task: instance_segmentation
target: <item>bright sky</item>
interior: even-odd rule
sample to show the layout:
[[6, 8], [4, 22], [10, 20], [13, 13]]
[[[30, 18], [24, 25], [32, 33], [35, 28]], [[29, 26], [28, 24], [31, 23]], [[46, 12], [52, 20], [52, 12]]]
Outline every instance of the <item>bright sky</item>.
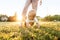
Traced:
[[[17, 15], [20, 16], [23, 10], [26, 0], [0, 0], [0, 14], [5, 14], [9, 16], [14, 15], [15, 12], [17, 12]], [[38, 4], [37, 16], [38, 15], [42, 17], [45, 17], [47, 15], [53, 15], [58, 14], [59, 16], [60, 12], [60, 0], [41, 0], [43, 1], [41, 6]], [[30, 6], [28, 10], [31, 10], [31, 6]]]

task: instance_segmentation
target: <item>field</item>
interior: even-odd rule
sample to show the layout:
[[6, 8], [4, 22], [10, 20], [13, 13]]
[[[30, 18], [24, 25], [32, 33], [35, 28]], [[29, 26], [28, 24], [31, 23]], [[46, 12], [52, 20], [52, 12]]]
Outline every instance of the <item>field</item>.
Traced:
[[28, 27], [20, 27], [20, 23], [18, 22], [0, 22], [0, 40], [58, 40], [60, 37], [60, 22], [40, 22], [40, 28], [35, 27], [37, 26], [26, 28]]

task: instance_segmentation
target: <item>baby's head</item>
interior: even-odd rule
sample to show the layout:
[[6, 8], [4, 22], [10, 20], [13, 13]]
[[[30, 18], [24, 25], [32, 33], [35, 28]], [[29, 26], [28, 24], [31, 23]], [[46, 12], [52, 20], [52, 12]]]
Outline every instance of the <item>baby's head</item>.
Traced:
[[34, 20], [34, 19], [36, 16], [36, 11], [35, 10], [31, 10], [30, 12], [29, 10], [28, 17], [29, 20]]

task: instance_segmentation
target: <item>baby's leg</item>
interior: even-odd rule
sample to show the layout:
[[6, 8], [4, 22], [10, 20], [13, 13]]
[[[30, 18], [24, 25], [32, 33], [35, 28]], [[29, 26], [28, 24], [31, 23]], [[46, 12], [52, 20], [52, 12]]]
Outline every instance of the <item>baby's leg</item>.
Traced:
[[32, 0], [32, 7], [36, 12], [38, 4], [38, 0]]

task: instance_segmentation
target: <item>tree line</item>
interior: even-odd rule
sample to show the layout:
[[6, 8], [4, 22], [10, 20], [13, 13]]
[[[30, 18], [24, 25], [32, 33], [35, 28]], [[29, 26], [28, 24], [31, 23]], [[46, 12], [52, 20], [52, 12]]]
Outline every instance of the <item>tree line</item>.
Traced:
[[6, 15], [0, 15], [0, 22], [15, 22], [16, 20], [17, 15], [16, 17], [16, 15], [12, 16], [9, 16], [9, 17]]
[[[39, 17], [41, 16], [36, 16], [37, 19], [41, 21], [60, 21], [60, 15], [52, 15], [54, 16], [48, 15], [50, 16], [46, 16], [43, 18]], [[13, 22], [14, 20], [14, 23], [17, 19], [16, 16], [17, 18], [16, 14], [13, 16], [9, 16], [9, 17], [6, 15], [0, 15], [0, 22], [4, 22], [8, 21], [9, 22]]]
[[45, 17], [41, 20], [46, 21], [60, 21], [60, 15], [54, 15], [52, 16], [50, 15]]

